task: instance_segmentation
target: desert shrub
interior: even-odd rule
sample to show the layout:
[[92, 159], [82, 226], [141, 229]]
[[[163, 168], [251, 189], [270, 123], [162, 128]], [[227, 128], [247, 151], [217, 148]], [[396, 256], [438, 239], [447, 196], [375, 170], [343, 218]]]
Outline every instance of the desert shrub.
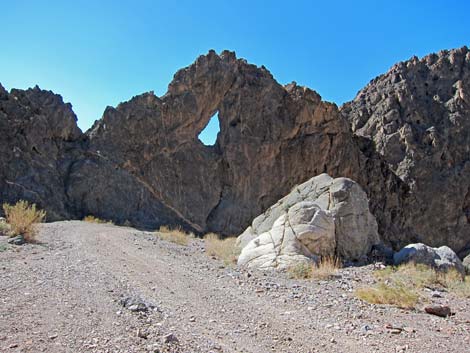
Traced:
[[92, 223], [103, 224], [114, 224], [112, 221], [104, 220], [101, 219], [92, 215], [88, 215], [82, 219], [86, 222]]
[[412, 308], [418, 303], [419, 295], [414, 290], [403, 284], [395, 283], [391, 285], [388, 285], [384, 283], [380, 283], [372, 287], [366, 287], [356, 290], [356, 296], [361, 299], [372, 304], [388, 304], [397, 306], [401, 308]]
[[9, 225], [10, 231], [10, 235], [13, 236], [22, 235], [27, 242], [33, 241], [37, 233], [36, 224], [42, 222], [46, 215], [45, 211], [37, 209], [35, 204], [30, 204], [26, 201], [20, 200], [14, 206], [6, 203], [2, 205], [5, 213], [6, 221]]
[[168, 241], [177, 244], [186, 246], [189, 242], [190, 237], [191, 238], [195, 236], [191, 233], [187, 233], [179, 227], [173, 228], [171, 228], [167, 226], [161, 226], [158, 231], [157, 234], [162, 240]]
[[291, 278], [302, 279], [307, 279], [326, 280], [332, 278], [336, 276], [337, 272], [341, 267], [341, 261], [337, 257], [331, 256], [326, 256], [321, 258], [319, 262], [315, 263], [301, 262], [289, 268], [288, 272]]
[[222, 240], [218, 235], [213, 233], [209, 233], [204, 236], [206, 253], [210, 256], [214, 256], [223, 261], [225, 265], [235, 264], [240, 253], [240, 250], [238, 246], [236, 246], [236, 237], [229, 237]]

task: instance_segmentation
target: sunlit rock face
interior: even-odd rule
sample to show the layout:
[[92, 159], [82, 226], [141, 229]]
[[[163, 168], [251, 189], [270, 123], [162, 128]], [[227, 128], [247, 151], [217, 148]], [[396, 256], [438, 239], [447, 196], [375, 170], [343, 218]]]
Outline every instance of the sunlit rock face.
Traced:
[[383, 160], [387, 162], [388, 166], [408, 187], [410, 195], [404, 203], [407, 233], [417, 241], [432, 246], [448, 245], [462, 255], [470, 252], [470, 51], [465, 47], [429, 55], [420, 60], [415, 57], [408, 61], [396, 64], [385, 74], [375, 79], [359, 92], [356, 98], [342, 108], [342, 115], [350, 121], [354, 133], [371, 141]]

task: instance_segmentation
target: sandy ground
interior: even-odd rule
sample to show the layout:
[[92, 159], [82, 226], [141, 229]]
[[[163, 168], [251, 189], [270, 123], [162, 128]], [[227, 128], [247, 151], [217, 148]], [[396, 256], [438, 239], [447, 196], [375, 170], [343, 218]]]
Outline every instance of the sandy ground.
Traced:
[[[250, 272], [224, 267], [221, 262], [205, 255], [203, 241], [195, 239], [186, 247], [162, 241], [150, 233], [129, 228], [73, 221], [40, 225], [39, 244], [28, 244], [20, 247], [9, 245], [5, 248], [6, 238], [0, 236], [0, 352], [303, 352], [470, 352], [470, 302], [444, 292], [441, 298], [433, 298], [430, 291], [427, 301], [450, 305], [456, 315], [446, 319], [424, 313], [421, 309], [409, 311], [387, 306], [368, 305], [354, 297], [354, 289], [372, 282], [373, 266], [341, 269], [337, 278], [329, 281], [293, 280], [279, 274]], [[146, 311], [134, 311], [138, 302]], [[131, 298], [124, 307], [122, 299]]]

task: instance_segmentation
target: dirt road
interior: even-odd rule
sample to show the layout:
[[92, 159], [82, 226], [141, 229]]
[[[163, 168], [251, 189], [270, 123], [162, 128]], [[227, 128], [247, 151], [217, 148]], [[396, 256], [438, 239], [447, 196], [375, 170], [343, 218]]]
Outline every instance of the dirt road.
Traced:
[[371, 267], [342, 269], [337, 279], [321, 282], [292, 280], [282, 275], [255, 273], [224, 267], [222, 263], [205, 255], [203, 241], [194, 238], [187, 247], [161, 240], [153, 234], [129, 228], [74, 221], [40, 225], [39, 244], [5, 247], [6, 237], [0, 238], [0, 352], [323, 352], [470, 352], [470, 306], [468, 301], [456, 298], [447, 293], [431, 301], [449, 304], [457, 314], [446, 320], [419, 311], [408, 311], [386, 306], [372, 306], [354, 298], [354, 289], [372, 281]]

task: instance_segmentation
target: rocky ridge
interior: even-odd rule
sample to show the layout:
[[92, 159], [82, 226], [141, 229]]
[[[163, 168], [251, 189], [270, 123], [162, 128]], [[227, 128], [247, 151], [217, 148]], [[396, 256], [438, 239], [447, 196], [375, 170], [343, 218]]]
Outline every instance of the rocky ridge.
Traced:
[[[108, 106], [102, 118], [85, 134], [80, 132], [70, 105], [64, 104], [59, 96], [40, 89], [0, 91], [0, 165], [5, 166], [0, 172], [0, 201], [13, 202], [20, 198], [31, 200], [48, 211], [50, 219], [80, 218], [87, 214], [144, 227], [155, 227], [162, 224], [179, 224], [198, 232], [213, 231], [226, 234], [238, 234], [257, 216], [290, 191], [292, 187], [321, 173], [353, 179], [363, 188], [370, 200], [370, 210], [377, 220], [379, 233], [385, 242], [397, 248], [416, 240], [434, 246], [447, 244], [462, 255], [468, 251], [469, 204], [468, 189], [469, 144], [468, 73], [470, 55], [467, 47], [398, 64], [386, 74], [374, 80], [351, 102], [339, 109], [333, 104], [322, 101], [318, 93], [294, 83], [284, 86], [277, 83], [266, 68], [251, 65], [228, 50], [218, 55], [213, 51], [198, 58], [194, 64], [177, 72], [165, 96], [158, 97], [151, 93], [140, 95], [114, 108]], [[221, 129], [214, 146], [205, 146], [196, 137], [217, 111]]]
[[393, 172], [408, 186], [410, 197], [402, 204], [407, 214], [405, 228], [408, 237], [432, 246], [448, 245], [462, 255], [470, 252], [470, 158], [470, 52], [467, 47], [432, 54], [420, 59], [414, 57], [408, 61], [396, 64], [385, 74], [374, 79], [360, 92], [354, 100], [341, 108], [342, 115], [351, 122], [352, 129], [356, 135], [367, 139], [373, 143], [375, 149]]

